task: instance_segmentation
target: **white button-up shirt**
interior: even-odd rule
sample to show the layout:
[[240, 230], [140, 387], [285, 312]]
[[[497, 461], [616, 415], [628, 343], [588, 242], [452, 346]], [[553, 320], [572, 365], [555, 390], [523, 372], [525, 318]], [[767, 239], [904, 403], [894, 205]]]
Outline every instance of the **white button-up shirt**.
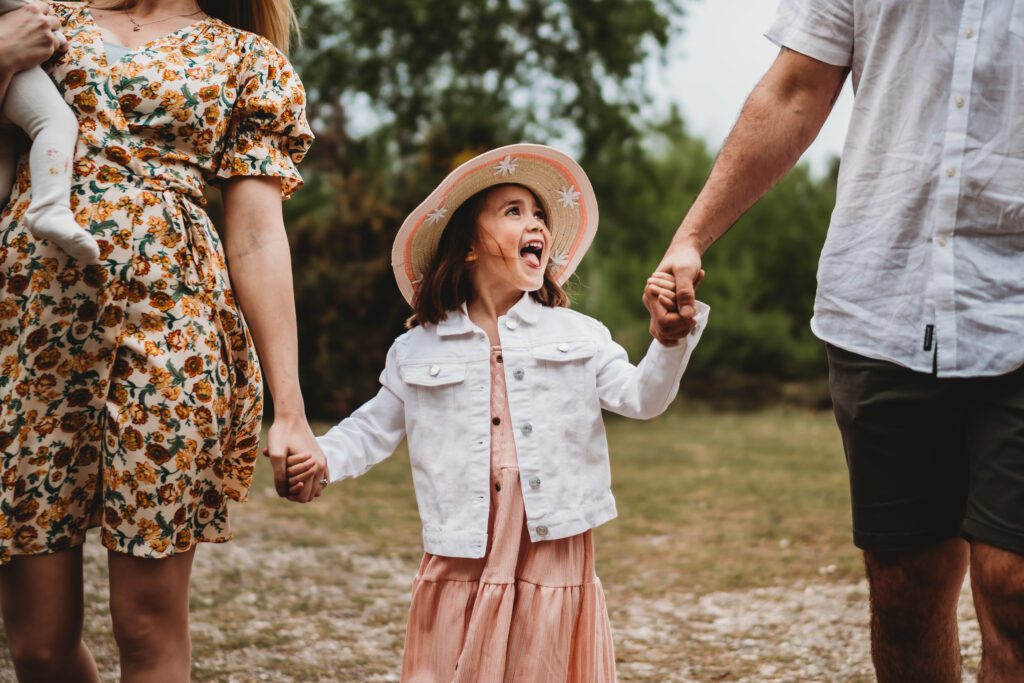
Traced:
[[988, 376], [1007, 373], [1024, 364], [1024, 0], [782, 0], [777, 21], [766, 34], [773, 42], [827, 63], [850, 67], [856, 99], [841, 162], [836, 205], [819, 265], [818, 286], [812, 329], [821, 339], [861, 355], [892, 361], [917, 371], [933, 372], [933, 359], [939, 376]]
[[[699, 330], [671, 349], [654, 341], [639, 366], [631, 365], [625, 352], [600, 322], [569, 309], [544, 307], [526, 295], [498, 322], [509, 405], [529, 533], [533, 541], [560, 539], [579, 534], [617, 516], [610, 485], [610, 468], [602, 409], [638, 419], [651, 418], [663, 412], [676, 395], [685, 366], [701, 335]], [[426, 551], [451, 557], [482, 557], [486, 551], [490, 493], [490, 341], [463, 311], [453, 311], [442, 324], [416, 327], [397, 339], [389, 351], [379, 394], [317, 440], [326, 455], [331, 481], [358, 476], [392, 454], [406, 435]], [[698, 320], [703, 328], [709, 309], [698, 303]]]

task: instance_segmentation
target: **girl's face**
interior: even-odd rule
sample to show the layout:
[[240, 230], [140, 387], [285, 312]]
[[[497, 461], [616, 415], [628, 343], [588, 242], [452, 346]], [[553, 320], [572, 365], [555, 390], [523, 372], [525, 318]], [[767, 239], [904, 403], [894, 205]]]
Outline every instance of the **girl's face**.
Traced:
[[546, 224], [546, 217], [543, 209], [531, 191], [519, 185], [503, 185], [488, 191], [477, 219], [477, 231], [470, 257], [473, 262], [476, 286], [481, 288], [514, 290], [518, 292], [532, 292], [542, 288], [550, 254], [551, 236]]

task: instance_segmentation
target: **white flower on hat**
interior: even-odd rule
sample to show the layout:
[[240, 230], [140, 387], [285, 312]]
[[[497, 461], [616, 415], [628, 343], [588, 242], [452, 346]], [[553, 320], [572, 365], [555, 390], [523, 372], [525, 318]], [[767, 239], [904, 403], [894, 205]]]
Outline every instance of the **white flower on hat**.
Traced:
[[569, 258], [567, 250], [563, 250], [554, 254], [550, 257], [550, 261], [556, 265], [563, 268], [568, 264]]
[[558, 200], [561, 206], [568, 208], [575, 207], [581, 194], [569, 185], [559, 190], [558, 191]]
[[508, 175], [512, 175], [517, 169], [517, 161], [512, 158], [511, 155], [506, 155], [494, 168], [495, 175], [501, 176]]
[[433, 225], [439, 222], [445, 218], [448, 211], [447, 207], [439, 207], [428, 214], [426, 221], [428, 224]]

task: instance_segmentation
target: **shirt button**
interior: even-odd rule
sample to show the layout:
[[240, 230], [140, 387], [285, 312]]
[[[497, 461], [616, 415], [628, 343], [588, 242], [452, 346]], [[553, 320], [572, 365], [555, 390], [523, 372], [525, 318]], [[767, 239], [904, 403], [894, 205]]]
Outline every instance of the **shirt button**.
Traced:
[[501, 421], [501, 417], [494, 417], [492, 420], [492, 424], [496, 426], [500, 425]]
[[517, 380], [522, 380], [526, 374], [523, 369], [520, 368], [513, 371], [513, 377]]
[[967, 28], [964, 33], [965, 37], [969, 39], [973, 37], [975, 33], [973, 28]]
[[528, 423], [527, 423], [522, 426], [521, 430], [524, 435], [528, 435], [532, 433], [533, 429], [532, 424]]
[[542, 525], [536, 528], [536, 531], [539, 536], [544, 536], [548, 535], [549, 531], [547, 527]]
[[502, 355], [498, 355], [496, 359], [498, 363], [503, 363], [503, 357]]
[[537, 489], [541, 486], [541, 481], [537, 476], [529, 480], [529, 486], [533, 489]]
[[946, 237], [944, 236], [939, 236], [937, 239], [937, 243], [939, 247], [943, 247], [947, 246], [948, 241]]
[[557, 348], [560, 352], [564, 352], [562, 353], [568, 352], [569, 348], [568, 344], [563, 342], [558, 345]]
[[965, 99], [961, 96], [957, 96], [954, 101], [957, 108], [962, 108], [965, 103]]
[[510, 319], [508, 319], [505, 323], [506, 328], [510, 330], [514, 330], [518, 327], [518, 323], [514, 320]]
[[956, 172], [955, 168], [951, 167], [946, 169], [946, 175], [951, 178], [955, 176]]
[[433, 377], [434, 377], [438, 376], [441, 370], [439, 366], [435, 365], [434, 365], [429, 368], [429, 374]]

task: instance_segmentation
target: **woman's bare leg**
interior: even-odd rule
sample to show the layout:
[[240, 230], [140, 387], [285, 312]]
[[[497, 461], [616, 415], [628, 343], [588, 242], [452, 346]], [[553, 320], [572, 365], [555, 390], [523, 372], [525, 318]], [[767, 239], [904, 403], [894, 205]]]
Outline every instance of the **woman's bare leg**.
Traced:
[[109, 551], [110, 606], [114, 635], [119, 647], [122, 683], [173, 683], [190, 681], [191, 643], [189, 632], [189, 584], [195, 548], [188, 552], [161, 559], [146, 559]]
[[100, 679], [92, 656], [82, 640], [83, 614], [84, 610], [83, 595], [82, 549], [78, 548], [47, 555], [15, 556], [10, 563], [0, 569], [0, 603], [5, 631], [18, 680], [22, 683], [51, 683], [57, 681], [72, 683], [98, 683]]

